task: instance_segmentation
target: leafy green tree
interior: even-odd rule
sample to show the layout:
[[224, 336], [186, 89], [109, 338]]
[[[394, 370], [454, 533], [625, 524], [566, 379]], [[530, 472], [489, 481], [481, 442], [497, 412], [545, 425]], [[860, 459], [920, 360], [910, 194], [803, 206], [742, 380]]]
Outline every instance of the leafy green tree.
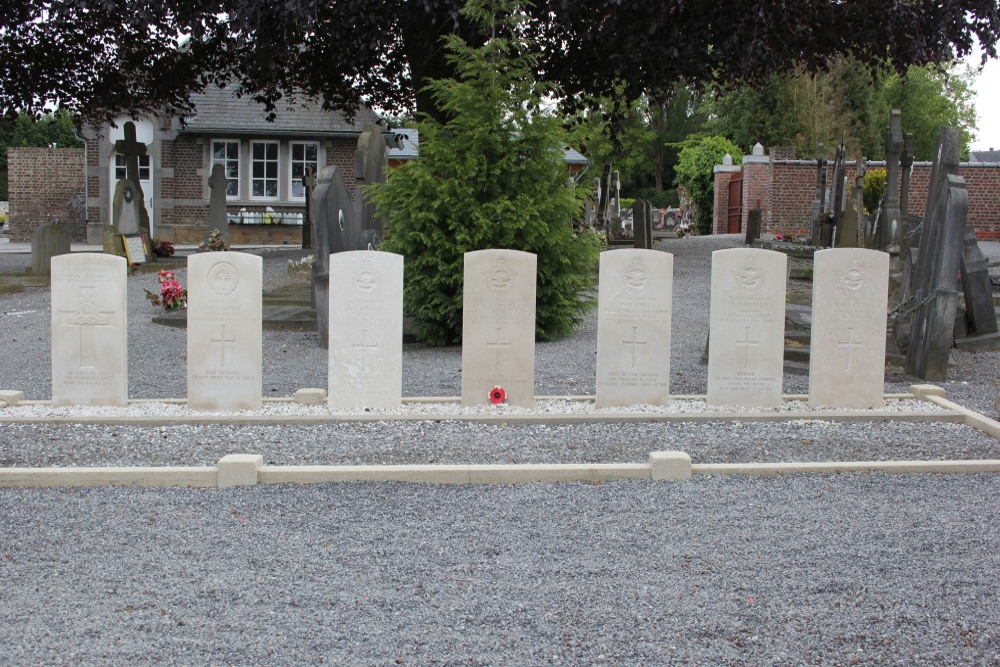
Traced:
[[739, 147], [724, 137], [713, 135], [690, 140], [680, 152], [678, 164], [675, 170], [675, 180], [678, 185], [683, 187], [692, 200], [696, 208], [696, 224], [700, 234], [710, 234], [713, 212], [714, 182], [713, 167], [721, 163], [726, 154], [732, 155], [734, 162], [742, 160], [742, 153]]
[[376, 205], [387, 221], [387, 237], [381, 248], [406, 256], [405, 309], [417, 319], [418, 334], [431, 345], [458, 343], [461, 335], [463, 264], [465, 252], [491, 248], [515, 249], [534, 253], [538, 256], [536, 335], [546, 340], [570, 333], [594, 299], [586, 297], [599, 251], [595, 234], [575, 234], [571, 223], [580, 217], [583, 190], [570, 188], [563, 156], [566, 137], [559, 119], [542, 109], [546, 84], [533, 78], [535, 60], [530, 43], [521, 37], [521, 16], [512, 2], [472, 2], [465, 11], [487, 28], [492, 37], [478, 48], [453, 35], [444, 42], [458, 76], [429, 83], [436, 104], [446, 113], [447, 123], [426, 116], [418, 125], [421, 139], [420, 159], [400, 166], [374, 194]]
[[[937, 144], [942, 126], [958, 127], [962, 134], [962, 158], [967, 159], [970, 144], [975, 132], [976, 120], [972, 83], [975, 75], [965, 67], [957, 65], [946, 71], [923, 67], [910, 67], [905, 76], [892, 74], [887, 77], [882, 90], [882, 115], [880, 121], [883, 132], [888, 123], [889, 111], [898, 108], [902, 113], [903, 132], [913, 133], [914, 156], [918, 160], [933, 160], [936, 156]], [[883, 147], [879, 156], [885, 156]]]

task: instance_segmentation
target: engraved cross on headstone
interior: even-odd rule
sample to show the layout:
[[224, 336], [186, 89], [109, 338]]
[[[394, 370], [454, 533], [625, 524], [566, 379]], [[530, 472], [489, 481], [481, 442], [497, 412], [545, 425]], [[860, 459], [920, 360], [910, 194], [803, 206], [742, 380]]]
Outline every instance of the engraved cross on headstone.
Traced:
[[496, 354], [496, 370], [500, 371], [500, 354], [501, 348], [510, 348], [511, 344], [510, 341], [502, 342], [500, 334], [503, 328], [497, 328], [496, 342], [487, 342], [487, 345], [495, 348]]
[[225, 344], [235, 344], [235, 337], [227, 338], [225, 336], [225, 325], [220, 323], [220, 334], [219, 338], [212, 338], [210, 343], [218, 343], [220, 346], [220, 367], [225, 368]]
[[366, 350], [369, 348], [373, 348], [377, 349], [377, 343], [366, 343], [366, 338], [367, 330], [362, 328], [361, 344], [357, 343], [353, 344], [353, 348], [361, 350], [362, 366], [362, 373], [367, 373], [366, 364]]
[[117, 140], [114, 145], [115, 152], [124, 155], [126, 159], [126, 179], [138, 185], [140, 181], [139, 174], [139, 157], [147, 154], [147, 148], [145, 144], [137, 141], [135, 124], [131, 121], [127, 121], [124, 125], [124, 139]]
[[750, 327], [745, 327], [745, 336], [743, 340], [736, 339], [736, 344], [744, 347], [745, 358], [744, 363], [744, 369], [749, 368], [749, 350], [751, 346], [756, 346], [760, 344], [760, 340], [751, 340], [749, 335]]
[[623, 345], [630, 347], [631, 353], [631, 368], [635, 370], [636, 364], [636, 354], [637, 346], [645, 346], [647, 342], [638, 340], [637, 333], [638, 327], [634, 326], [632, 328], [632, 339], [630, 340], [623, 339]]
[[847, 341], [838, 341], [838, 346], [842, 348], [847, 348], [848, 356], [848, 360], [847, 369], [848, 371], [852, 370], [853, 353], [853, 349], [862, 346], [862, 342], [853, 340], [853, 328], [848, 328], [848, 334]]
[[96, 346], [95, 327], [111, 327], [111, 317], [115, 311], [99, 311], [95, 302], [95, 288], [91, 286], [80, 286], [79, 290], [80, 304], [78, 309], [74, 311], [59, 311], [66, 316], [62, 324], [79, 327], [80, 342], [79, 368], [91, 369], [96, 367]]

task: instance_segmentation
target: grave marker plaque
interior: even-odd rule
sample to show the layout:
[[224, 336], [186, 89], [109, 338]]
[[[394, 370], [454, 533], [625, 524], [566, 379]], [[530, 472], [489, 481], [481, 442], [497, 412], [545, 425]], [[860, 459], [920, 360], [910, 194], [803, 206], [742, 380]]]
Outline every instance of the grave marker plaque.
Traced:
[[335, 287], [330, 290], [329, 303], [330, 322], [329, 329], [328, 405], [332, 410], [377, 409], [396, 409], [401, 405], [402, 369], [402, 330], [403, 256], [377, 251], [349, 251], [330, 255], [330, 284]]
[[809, 402], [812, 407], [863, 409], [883, 407], [883, 401], [889, 269], [889, 253], [874, 250], [844, 249], [818, 251], [814, 255], [814, 270], [810, 353]]
[[712, 265], [708, 383], [708, 403], [712, 405], [727, 405], [749, 407], [775, 407], [782, 403], [782, 392], [785, 307], [786, 258], [783, 253], [767, 250], [738, 248], [713, 252]]
[[250, 410], [260, 408], [262, 403], [262, 257], [236, 252], [210, 252], [193, 255], [188, 258], [187, 390], [189, 407], [196, 410]]
[[596, 396], [597, 408], [638, 404], [665, 405], [669, 402], [673, 259], [671, 254], [643, 249], [621, 249], [602, 253], [600, 259]]
[[124, 258], [96, 253], [77, 253], [53, 257], [51, 261], [52, 278], [51, 300], [52, 401], [54, 405], [127, 405], [127, 300], [126, 296], [127, 262]]
[[463, 296], [462, 377], [462, 405], [490, 404], [489, 393], [495, 385], [505, 389], [508, 403], [533, 408], [534, 398], [536, 276], [537, 259], [534, 254], [521, 251], [492, 249], [465, 253]]

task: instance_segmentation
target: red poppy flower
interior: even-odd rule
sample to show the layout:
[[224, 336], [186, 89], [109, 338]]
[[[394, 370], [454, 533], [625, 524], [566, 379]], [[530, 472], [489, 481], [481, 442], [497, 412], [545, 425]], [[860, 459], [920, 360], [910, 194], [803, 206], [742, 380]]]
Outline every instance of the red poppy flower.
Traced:
[[506, 393], [504, 389], [500, 386], [496, 386], [489, 392], [490, 399], [493, 404], [499, 404], [505, 401], [506, 397]]

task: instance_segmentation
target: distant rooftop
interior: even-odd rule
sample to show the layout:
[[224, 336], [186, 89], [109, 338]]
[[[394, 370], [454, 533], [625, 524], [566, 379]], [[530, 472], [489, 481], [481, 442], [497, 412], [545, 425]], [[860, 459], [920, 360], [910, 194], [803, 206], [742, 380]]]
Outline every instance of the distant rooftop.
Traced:
[[297, 99], [289, 109], [287, 101], [279, 101], [275, 112], [276, 116], [273, 122], [268, 122], [264, 105], [255, 102], [249, 97], [238, 98], [235, 94], [238, 84], [232, 83], [223, 88], [211, 87], [190, 97], [196, 112], [186, 118], [185, 132], [204, 134], [283, 135], [308, 136], [358, 135], [368, 126], [380, 118], [368, 108], [359, 108], [353, 123], [348, 123], [340, 112], [322, 110], [322, 104], [319, 100]]
[[988, 150], [970, 151], [969, 161], [974, 162], [988, 162], [995, 163], [1000, 162], [1000, 150], [995, 150], [991, 148]]
[[[390, 147], [389, 154], [389, 160], [409, 160], [416, 159], [419, 155], [419, 131], [414, 128], [401, 128], [392, 131], [401, 138], [401, 147], [395, 148]], [[589, 160], [577, 151], [568, 147], [565, 150], [565, 163], [570, 164], [585, 165], [589, 164]]]

